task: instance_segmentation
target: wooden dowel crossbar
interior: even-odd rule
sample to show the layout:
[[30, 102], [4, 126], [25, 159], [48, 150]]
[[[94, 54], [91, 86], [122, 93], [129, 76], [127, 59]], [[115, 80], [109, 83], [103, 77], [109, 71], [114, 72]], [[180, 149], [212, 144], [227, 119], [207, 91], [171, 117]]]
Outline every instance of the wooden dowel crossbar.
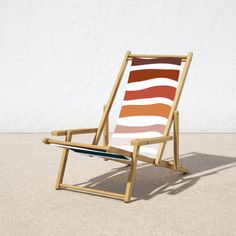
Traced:
[[188, 56], [189, 55], [163, 55], [147, 54], [130, 54], [128, 58], [128, 60], [130, 60], [136, 57], [141, 58], [159, 58], [166, 57], [181, 58], [183, 63], [184, 62], [185, 62]]
[[51, 134], [53, 136], [63, 136], [67, 135], [68, 131], [69, 132], [73, 135], [78, 134], [82, 134], [95, 133], [97, 132], [97, 128], [85, 128], [81, 129], [76, 129], [60, 130], [52, 131]]
[[69, 147], [73, 147], [74, 145], [74, 147], [87, 148], [96, 150], [100, 150], [105, 151], [109, 150], [109, 147], [100, 146], [98, 145], [86, 144], [74, 142], [63, 141], [51, 139], [46, 138], [42, 141], [46, 144], [53, 144], [64, 145]]
[[[103, 130], [103, 142], [104, 146], [108, 146], [109, 140], [109, 120], [108, 115], [105, 121], [105, 124]], [[104, 113], [106, 109], [106, 105], [104, 105], [103, 109]]]
[[[186, 59], [181, 59], [181, 62], [186, 62]], [[128, 58], [129, 61], [133, 59], [134, 58]]]
[[125, 195], [123, 194], [116, 193], [102, 190], [95, 189], [79, 186], [67, 184], [62, 183], [61, 185], [60, 183], [60, 187], [62, 188], [66, 188], [75, 190], [88, 193], [100, 195], [114, 198], [123, 199], [124, 199]]

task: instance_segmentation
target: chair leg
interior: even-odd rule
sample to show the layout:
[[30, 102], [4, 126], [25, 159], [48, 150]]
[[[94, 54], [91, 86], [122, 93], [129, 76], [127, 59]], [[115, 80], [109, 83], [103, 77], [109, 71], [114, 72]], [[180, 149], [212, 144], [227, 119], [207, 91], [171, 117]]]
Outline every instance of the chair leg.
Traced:
[[[103, 130], [103, 142], [104, 146], [107, 146], [109, 142], [109, 119], [108, 116], [105, 122], [105, 124]], [[103, 113], [104, 111], [105, 113], [106, 105], [104, 105], [103, 109]], [[108, 158], [104, 158], [104, 161], [108, 161]]]
[[135, 176], [136, 173], [137, 159], [139, 152], [139, 146], [135, 146], [134, 148], [132, 161], [130, 166], [130, 170], [127, 183], [126, 186], [125, 196], [124, 200], [126, 203], [130, 202], [133, 188], [134, 184]]
[[[55, 185], [56, 190], [57, 190], [61, 189], [60, 184], [62, 183], [64, 175], [66, 165], [69, 151], [68, 149], [64, 148], [62, 152], [62, 154], [59, 168], [56, 182], [56, 187]], [[72, 136], [71, 132], [67, 132], [67, 134], [65, 140], [66, 141], [71, 141], [72, 137]]]
[[180, 169], [179, 168], [179, 113], [180, 112], [176, 111], [174, 113], [174, 130], [173, 134], [174, 138], [173, 140], [174, 156], [174, 165], [176, 170]]
[[177, 111], [174, 112], [173, 121], [174, 124], [173, 129], [173, 145], [174, 161], [168, 161], [160, 160], [158, 164], [156, 164], [156, 166], [160, 166], [166, 168], [180, 172], [184, 174], [190, 173], [186, 167], [182, 166], [180, 166], [179, 159], [179, 112]]

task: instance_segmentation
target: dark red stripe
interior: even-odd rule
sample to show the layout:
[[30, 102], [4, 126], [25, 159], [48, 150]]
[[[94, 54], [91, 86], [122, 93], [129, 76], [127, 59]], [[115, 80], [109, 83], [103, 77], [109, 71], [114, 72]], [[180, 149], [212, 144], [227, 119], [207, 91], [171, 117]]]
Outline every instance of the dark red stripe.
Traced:
[[150, 59], [138, 58], [133, 58], [132, 63], [131, 65], [134, 66], [139, 65], [150, 64], [154, 64], [161, 63], [170, 64], [181, 65], [181, 63], [182, 59], [180, 58], [164, 57], [162, 58], [154, 58]]
[[147, 98], [162, 97], [174, 100], [176, 89], [176, 88], [168, 86], [154, 86], [156, 87], [147, 88], [142, 90], [130, 91], [126, 91], [124, 98], [124, 100], [130, 100]]
[[155, 78], [168, 78], [173, 80], [178, 81], [179, 74], [179, 70], [175, 70], [157, 69], [143, 69], [145, 70], [141, 70], [131, 71], [129, 76], [128, 83], [143, 81]]

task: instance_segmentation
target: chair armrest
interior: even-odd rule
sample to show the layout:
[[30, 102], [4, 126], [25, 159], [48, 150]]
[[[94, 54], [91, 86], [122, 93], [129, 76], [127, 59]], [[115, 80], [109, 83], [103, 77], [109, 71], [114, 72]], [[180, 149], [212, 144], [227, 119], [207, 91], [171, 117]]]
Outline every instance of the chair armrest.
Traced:
[[135, 146], [139, 146], [151, 144], [161, 143], [166, 142], [172, 140], [172, 136], [163, 136], [161, 137], [151, 138], [135, 139], [131, 141], [131, 145]]
[[75, 147], [86, 148], [90, 149], [106, 151], [109, 150], [109, 147], [105, 146], [94, 145], [90, 144], [86, 144], [74, 142], [66, 141], [56, 140], [47, 138], [43, 138], [42, 142], [45, 144], [55, 144], [64, 146], [68, 146], [69, 149], [69, 147], [71, 148]]
[[53, 136], [63, 136], [68, 134], [66, 133], [70, 132], [72, 135], [77, 134], [95, 133], [97, 132], [97, 128], [84, 128], [82, 129], [76, 129], [60, 130], [52, 131], [51, 134]]

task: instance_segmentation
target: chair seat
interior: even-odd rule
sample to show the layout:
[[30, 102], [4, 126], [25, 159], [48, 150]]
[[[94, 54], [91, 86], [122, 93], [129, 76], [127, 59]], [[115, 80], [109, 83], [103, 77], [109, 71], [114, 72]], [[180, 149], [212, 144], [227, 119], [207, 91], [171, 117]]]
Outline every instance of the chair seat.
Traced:
[[105, 158], [113, 160], [118, 160], [130, 162], [131, 158], [121, 155], [113, 153], [109, 153], [101, 150], [97, 150], [86, 148], [75, 147], [64, 145], [50, 144], [52, 145], [64, 148], [66, 148], [75, 152], [87, 155], [91, 157], [96, 157]]

